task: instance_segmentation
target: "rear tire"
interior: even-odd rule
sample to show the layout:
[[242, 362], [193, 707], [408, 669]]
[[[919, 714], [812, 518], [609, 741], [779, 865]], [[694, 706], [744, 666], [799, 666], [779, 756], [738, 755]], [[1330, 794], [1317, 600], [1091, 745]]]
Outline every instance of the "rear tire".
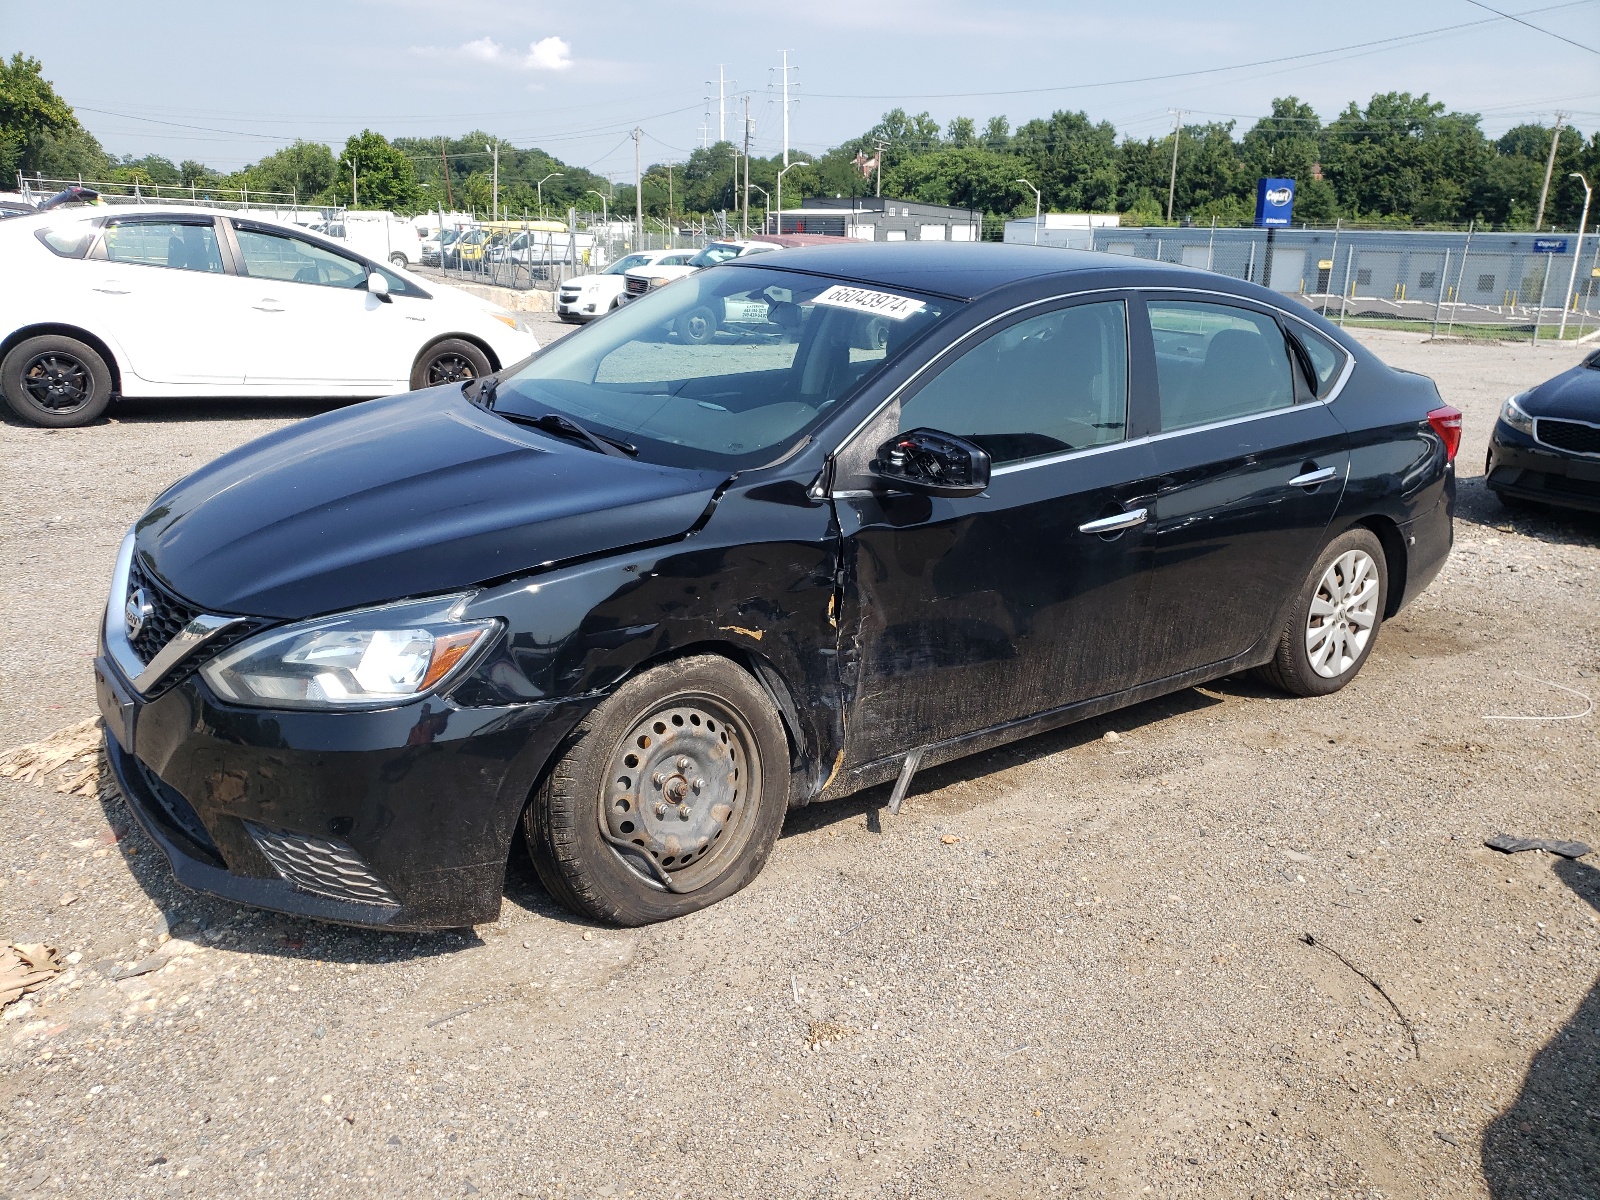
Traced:
[[1309, 573], [1279, 635], [1273, 661], [1257, 669], [1258, 678], [1292, 695], [1306, 697], [1327, 695], [1342, 688], [1358, 674], [1376, 642], [1387, 600], [1387, 566], [1381, 542], [1370, 530], [1358, 527], [1339, 535], [1326, 546]]
[[742, 889], [756, 876], [769, 856], [787, 811], [790, 765], [786, 733], [770, 698], [752, 677], [721, 656], [701, 655], [666, 663], [629, 680], [578, 725], [561, 758], [526, 810], [524, 836], [541, 880], [556, 899], [580, 915], [633, 927], [699, 910]]
[[61, 335], [45, 335], [24, 340], [13, 348], [0, 365], [0, 391], [12, 412], [27, 423], [50, 428], [63, 428], [87, 425], [101, 416], [112, 397], [113, 379], [105, 359], [86, 343]]
[[395, 267], [403, 269], [407, 268], [409, 264], [408, 260], [403, 253], [396, 252], [389, 255], [388, 261]]
[[485, 376], [492, 371], [491, 364], [482, 350], [471, 342], [456, 338], [447, 338], [428, 347], [417, 359], [411, 377], [411, 388], [415, 390], [455, 383], [460, 383]]

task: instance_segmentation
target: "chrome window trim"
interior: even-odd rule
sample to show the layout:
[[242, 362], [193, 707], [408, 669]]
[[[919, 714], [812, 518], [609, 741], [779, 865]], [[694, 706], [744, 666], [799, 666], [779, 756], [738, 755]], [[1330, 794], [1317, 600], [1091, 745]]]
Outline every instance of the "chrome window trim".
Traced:
[[[858, 436], [926, 372], [942, 362], [946, 355], [997, 323], [1029, 309], [1096, 294], [1116, 294], [1179, 293], [1214, 297], [1253, 304], [1303, 325], [1312, 332], [1330, 341], [1316, 327], [1294, 314], [1278, 310], [1264, 302], [1213, 289], [1144, 285], [1129, 287], [1101, 287], [1060, 294], [1020, 305], [990, 318], [945, 347], [909, 377], [836, 445], [830, 456], [837, 458]], [[1330, 405], [1339, 397], [1353, 372], [1355, 357], [1338, 342], [1331, 342], [1345, 358], [1345, 367], [1326, 397], [1237, 417], [1060, 453], [994, 468], [991, 478], [1031, 468], [1049, 466], [1071, 458], [1217, 429], [1307, 408]], [[830, 490], [828, 494], [837, 499], [857, 498], [876, 494], [869, 490]]]
[[130, 529], [119, 549], [103, 624], [102, 635], [106, 651], [121, 672], [141, 696], [145, 695], [175, 668], [218, 634], [240, 623], [244, 618], [201, 613], [194, 618], [146, 664], [141, 663], [127, 637], [123, 615], [135, 546], [135, 533]]
[[1575, 418], [1559, 417], [1537, 417], [1532, 418], [1534, 427], [1533, 440], [1538, 444], [1562, 454], [1567, 454], [1587, 458], [1600, 458], [1600, 452], [1573, 450], [1547, 442], [1539, 436], [1539, 422], [1545, 420], [1558, 421], [1585, 426], [1600, 431], [1600, 423], [1590, 422]]

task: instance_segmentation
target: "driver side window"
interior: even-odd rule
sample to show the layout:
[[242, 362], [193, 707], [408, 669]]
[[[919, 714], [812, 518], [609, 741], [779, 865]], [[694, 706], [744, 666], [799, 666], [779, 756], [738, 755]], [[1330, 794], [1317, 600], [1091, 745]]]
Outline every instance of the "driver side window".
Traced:
[[1119, 300], [1062, 308], [1011, 324], [975, 344], [901, 405], [900, 432], [926, 427], [970, 439], [988, 452], [995, 466], [1121, 441], [1126, 434], [1128, 346], [1125, 304]]

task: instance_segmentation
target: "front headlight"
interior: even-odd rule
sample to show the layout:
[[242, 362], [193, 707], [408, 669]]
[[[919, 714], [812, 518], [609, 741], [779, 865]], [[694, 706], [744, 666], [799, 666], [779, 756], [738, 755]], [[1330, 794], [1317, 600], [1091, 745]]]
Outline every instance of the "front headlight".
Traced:
[[308, 622], [262, 633], [227, 650], [202, 668], [201, 675], [220, 698], [240, 705], [300, 709], [345, 709], [382, 707], [401, 703], [434, 690], [449, 682], [498, 626], [496, 620], [460, 621], [453, 616], [466, 598], [460, 595], [424, 601], [411, 601]]
[[651, 287], [662, 287], [673, 281], [670, 277], [655, 277], [650, 280]]
[[1534, 432], [1534, 419], [1517, 402], [1527, 396], [1526, 391], [1509, 397], [1503, 404], [1499, 418], [1510, 427], [1531, 437]]

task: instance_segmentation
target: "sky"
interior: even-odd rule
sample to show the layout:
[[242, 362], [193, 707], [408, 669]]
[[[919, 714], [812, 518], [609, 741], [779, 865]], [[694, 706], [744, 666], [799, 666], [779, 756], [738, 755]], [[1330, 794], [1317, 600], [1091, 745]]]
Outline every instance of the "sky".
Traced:
[[[790, 147], [816, 153], [866, 130], [895, 105], [937, 118], [1007, 116], [1013, 126], [1063, 107], [1112, 121], [1123, 136], [1161, 136], [1182, 108], [1186, 122], [1236, 119], [1241, 133], [1281, 95], [1296, 94], [1329, 120], [1349, 102], [1383, 91], [1426, 92], [1452, 109], [1478, 112], [1491, 135], [1524, 121], [1550, 122], [1560, 110], [1581, 130], [1600, 128], [1600, 0], [1554, 3], [1549, 0], [1341, 0], [1333, 4], [1150, 0], [1135, 5], [1001, 0], [822, 0], [709, 7], [509, 0], [281, 0], [267, 5], [0, 1], [0, 54], [28, 53], [110, 152], [199, 160], [219, 170], [237, 169], [300, 137], [339, 145], [366, 126], [392, 137], [454, 135], [477, 128], [626, 182], [634, 172], [633, 127], [643, 128], [643, 162], [680, 161], [719, 130], [718, 65], [726, 76], [725, 132], [737, 140], [748, 95], [754, 154], [782, 149], [782, 54], [790, 52]], [[1512, 13], [1548, 32], [1496, 15]]]

